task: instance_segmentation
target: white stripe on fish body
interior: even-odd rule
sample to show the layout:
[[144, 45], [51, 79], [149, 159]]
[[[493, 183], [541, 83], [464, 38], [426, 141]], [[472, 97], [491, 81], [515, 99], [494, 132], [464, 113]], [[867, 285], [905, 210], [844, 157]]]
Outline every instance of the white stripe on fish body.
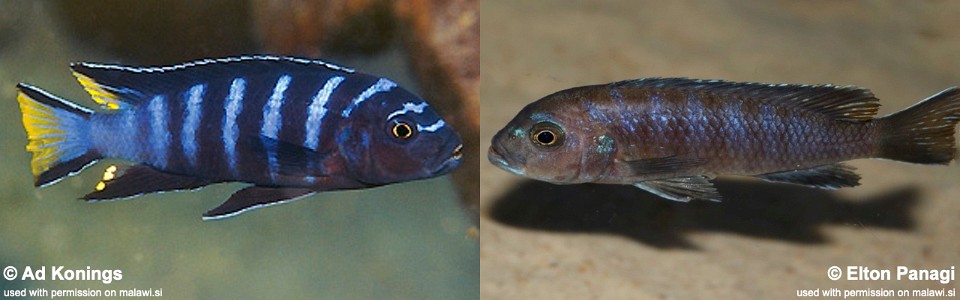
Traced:
[[336, 76], [327, 80], [323, 87], [317, 93], [312, 99], [307, 111], [308, 115], [305, 125], [305, 146], [313, 150], [317, 150], [322, 120], [323, 120], [327, 111], [326, 105], [334, 91], [345, 78], [342, 76]]
[[151, 164], [160, 169], [165, 168], [168, 160], [168, 151], [172, 138], [168, 128], [169, 113], [167, 109], [166, 101], [164, 95], [155, 95], [149, 103], [148, 109], [150, 117], [150, 134], [148, 138], [152, 155]]
[[342, 113], [342, 117], [346, 118], [349, 117], [353, 110], [357, 108], [360, 104], [367, 100], [376, 94], [382, 92], [387, 92], [391, 90], [398, 85], [386, 78], [381, 78], [365, 90], [352, 101], [349, 105]]
[[285, 99], [284, 93], [288, 87], [291, 80], [289, 75], [283, 74], [278, 80], [269, 99], [263, 108], [263, 121], [261, 129], [261, 134], [266, 137], [276, 139], [279, 131], [282, 126], [280, 112]]
[[184, 154], [192, 167], [197, 167], [198, 144], [196, 138], [196, 132], [200, 125], [202, 114], [201, 107], [205, 90], [205, 84], [196, 84], [187, 91], [186, 106], [182, 128], [181, 137], [181, 143]]
[[[260, 134], [264, 137], [276, 140], [278, 133], [282, 126], [282, 122], [281, 109], [285, 99], [284, 93], [290, 84], [291, 78], [288, 74], [284, 74], [278, 80], [269, 99], [263, 108], [263, 121]], [[268, 167], [271, 179], [275, 181], [278, 168], [277, 153], [271, 149], [267, 149]]]
[[242, 101], [244, 97], [246, 82], [243, 78], [235, 78], [231, 84], [224, 108], [223, 134], [224, 152], [231, 172], [233, 176], [238, 177], [236, 145], [239, 134], [237, 119], [242, 110], [243, 106]]
[[413, 112], [419, 114], [423, 112], [423, 110], [429, 105], [425, 102], [418, 103], [416, 104], [411, 102], [403, 103], [403, 108], [400, 109], [391, 113], [387, 116], [386, 120], [389, 120], [395, 116], [405, 114], [409, 112]]

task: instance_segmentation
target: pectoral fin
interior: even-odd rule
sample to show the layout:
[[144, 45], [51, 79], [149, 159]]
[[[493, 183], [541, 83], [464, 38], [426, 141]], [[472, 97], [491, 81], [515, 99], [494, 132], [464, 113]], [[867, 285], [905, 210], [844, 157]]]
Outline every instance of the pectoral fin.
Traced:
[[111, 165], [106, 170], [101, 181], [97, 183], [94, 191], [86, 195], [82, 199], [90, 201], [112, 200], [132, 197], [149, 193], [168, 191], [197, 189], [211, 183], [205, 179], [172, 174], [163, 172], [146, 165], [123, 166], [119, 167]]
[[305, 188], [273, 187], [255, 186], [250, 186], [235, 193], [227, 200], [217, 207], [207, 212], [203, 216], [203, 220], [214, 220], [232, 217], [251, 210], [263, 207], [291, 202], [316, 193], [316, 191]]
[[311, 173], [313, 166], [321, 162], [327, 155], [301, 145], [259, 135], [244, 135], [239, 138], [238, 143], [241, 149], [246, 149], [249, 154], [260, 155], [259, 159], [267, 161], [278, 174], [297, 177], [305, 176]]
[[768, 181], [789, 183], [819, 188], [832, 190], [844, 187], [851, 187], [859, 185], [860, 176], [854, 172], [855, 168], [845, 164], [839, 163], [836, 164], [824, 165], [806, 169], [764, 174], [755, 176]]
[[685, 202], [696, 199], [701, 200], [720, 201], [721, 197], [711, 182], [704, 176], [693, 176], [689, 177], [680, 177], [656, 180], [652, 180], [635, 183], [634, 186], [670, 200]]

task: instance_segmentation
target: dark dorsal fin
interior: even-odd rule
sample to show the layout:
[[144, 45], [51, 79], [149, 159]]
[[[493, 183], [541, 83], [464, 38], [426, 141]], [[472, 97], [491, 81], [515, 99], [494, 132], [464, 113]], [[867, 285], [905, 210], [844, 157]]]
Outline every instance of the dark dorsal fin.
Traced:
[[333, 71], [353, 74], [354, 70], [317, 60], [289, 57], [267, 56], [240, 56], [225, 58], [200, 60], [176, 65], [151, 67], [136, 67], [82, 62], [71, 64], [71, 68], [79, 81], [95, 101], [108, 109], [121, 109], [136, 105], [152, 95], [171, 91], [173, 86], [204, 82], [212, 76], [223, 77], [232, 74], [256, 74], [266, 71], [278, 69], [293, 73], [302, 72]]
[[698, 80], [683, 78], [645, 78], [611, 83], [609, 87], [618, 88], [641, 88], [685, 90], [693, 92], [709, 93], [722, 97], [736, 96], [755, 101], [763, 101], [823, 114], [838, 120], [857, 122], [870, 120], [875, 116], [879, 106], [879, 102], [869, 90], [850, 85], [846, 86], [838, 86], [829, 84], [815, 85], [750, 83], [718, 80]]

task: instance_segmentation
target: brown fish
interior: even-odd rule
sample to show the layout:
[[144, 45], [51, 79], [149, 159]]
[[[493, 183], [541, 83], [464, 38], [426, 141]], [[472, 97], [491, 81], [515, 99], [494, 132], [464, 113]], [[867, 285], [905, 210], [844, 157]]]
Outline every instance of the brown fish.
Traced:
[[956, 156], [954, 129], [960, 117], [960, 89], [951, 87], [899, 112], [880, 118], [874, 118], [880, 103], [869, 90], [853, 86], [744, 83], [680, 78], [649, 78], [573, 88], [554, 93], [526, 106], [509, 124], [494, 136], [488, 157], [493, 164], [511, 173], [557, 184], [588, 183], [631, 184], [671, 200], [682, 201], [697, 199], [720, 201], [720, 196], [709, 180], [718, 175], [740, 175], [753, 176], [769, 181], [791, 183], [826, 189], [856, 186], [860, 178], [851, 167], [839, 162], [861, 158], [881, 158], [920, 164], [949, 164]]

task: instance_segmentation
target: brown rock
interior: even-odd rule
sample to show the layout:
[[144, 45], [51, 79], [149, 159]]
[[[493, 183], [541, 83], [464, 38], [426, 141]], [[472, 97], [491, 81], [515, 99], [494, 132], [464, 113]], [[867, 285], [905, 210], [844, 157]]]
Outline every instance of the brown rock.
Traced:
[[120, 62], [128, 64], [167, 64], [207, 57], [229, 56], [253, 51], [255, 47], [250, 31], [249, 4], [245, 1], [218, 0], [206, 1], [176, 0], [151, 0], [134, 2], [118, 0], [100, 1], [65, 1], [53, 2], [56, 14], [67, 30], [94, 49], [102, 49], [114, 56], [121, 58]]
[[353, 54], [367, 54], [383, 48], [392, 41], [395, 24], [392, 14], [389, 0], [336, 0], [322, 1], [282, 0], [280, 1], [253, 1], [252, 10], [258, 38], [264, 47], [277, 54], [317, 57], [322, 53], [334, 52]]
[[425, 98], [430, 99], [464, 137], [464, 162], [453, 176], [459, 187], [464, 204], [473, 214], [475, 221], [479, 210], [479, 165], [482, 154], [479, 143], [479, 84], [480, 80], [479, 37], [479, 0], [398, 0], [393, 4], [402, 28], [401, 33]]

